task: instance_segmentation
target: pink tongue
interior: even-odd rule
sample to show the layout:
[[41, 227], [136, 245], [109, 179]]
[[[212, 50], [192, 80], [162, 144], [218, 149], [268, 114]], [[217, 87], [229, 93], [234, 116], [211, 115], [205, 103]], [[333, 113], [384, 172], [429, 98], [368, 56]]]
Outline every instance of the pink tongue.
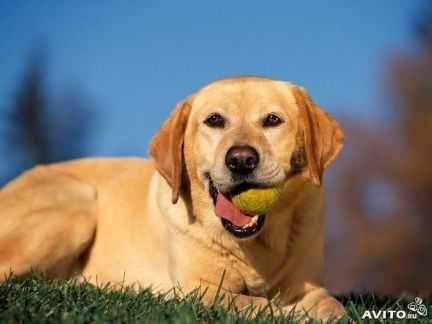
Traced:
[[217, 199], [215, 209], [216, 215], [220, 217], [228, 220], [236, 226], [241, 227], [245, 225], [251, 221], [252, 216], [242, 213], [230, 200], [226, 198], [223, 194], [219, 193]]

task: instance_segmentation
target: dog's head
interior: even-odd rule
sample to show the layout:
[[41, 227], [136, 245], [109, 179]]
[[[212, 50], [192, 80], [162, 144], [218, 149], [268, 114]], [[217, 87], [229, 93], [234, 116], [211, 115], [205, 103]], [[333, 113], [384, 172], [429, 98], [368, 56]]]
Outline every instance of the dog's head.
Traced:
[[[229, 232], [237, 238], [251, 238], [257, 235], [264, 223], [266, 215], [250, 215], [250, 222], [243, 226], [233, 224], [233, 215], [221, 215], [221, 220], [214, 216], [219, 198], [225, 198], [240, 188], [255, 187], [273, 187], [284, 183], [287, 179], [299, 174], [306, 175], [315, 185], [320, 186], [324, 169], [335, 159], [342, 146], [343, 133], [338, 124], [327, 114], [317, 107], [304, 89], [288, 83], [255, 77], [240, 77], [215, 81], [184, 101], [180, 102], [150, 144], [150, 153], [154, 159], [157, 170], [167, 181], [172, 188], [172, 202], [176, 203], [181, 192], [182, 186], [187, 183], [192, 200], [194, 214], [211, 222], [218, 222]], [[224, 200], [224, 210], [231, 210], [229, 198]]]

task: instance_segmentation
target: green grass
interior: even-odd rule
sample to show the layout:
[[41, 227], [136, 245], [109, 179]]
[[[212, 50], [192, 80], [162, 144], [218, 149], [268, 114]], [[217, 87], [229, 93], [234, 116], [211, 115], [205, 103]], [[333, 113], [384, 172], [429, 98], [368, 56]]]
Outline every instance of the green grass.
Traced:
[[[162, 295], [154, 295], [148, 290], [142, 290], [138, 293], [125, 289], [116, 291], [107, 286], [98, 288], [86, 283], [72, 285], [65, 281], [57, 280], [46, 280], [32, 274], [23, 278], [12, 277], [0, 284], [0, 323], [83, 323], [94, 322], [98, 323], [115, 322], [129, 323], [142, 322], [155, 323], [159, 322], [180, 323], [268, 323], [277, 322], [282, 323], [295, 322], [289, 318], [282, 318], [276, 319], [270, 315], [259, 314], [257, 318], [252, 320], [238, 313], [230, 314], [220, 305], [215, 305], [207, 308], [201, 305], [199, 293], [190, 294], [184, 298], [166, 298]], [[382, 309], [407, 310], [406, 305], [413, 300], [409, 298], [379, 298], [371, 294], [367, 295], [343, 296], [339, 298], [347, 308], [350, 318], [357, 323], [362, 323], [361, 315], [365, 309], [376, 310]], [[432, 323], [432, 310], [429, 306], [427, 317], [416, 323]], [[425, 304], [430, 305], [431, 299], [427, 297]], [[348, 323], [349, 319], [344, 319], [341, 323]]]

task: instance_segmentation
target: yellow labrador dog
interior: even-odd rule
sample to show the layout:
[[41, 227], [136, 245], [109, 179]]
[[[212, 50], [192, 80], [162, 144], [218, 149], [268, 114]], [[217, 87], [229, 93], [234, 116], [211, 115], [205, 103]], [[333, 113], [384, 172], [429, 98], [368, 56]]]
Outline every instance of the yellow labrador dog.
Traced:
[[[344, 316], [345, 308], [322, 287], [324, 215], [321, 183], [324, 169], [336, 158], [342, 146], [343, 132], [332, 118], [315, 105], [304, 89], [289, 83], [256, 77], [235, 77], [214, 82], [179, 103], [150, 143], [151, 161], [137, 158], [127, 159], [86, 159], [37, 167], [23, 174], [0, 191], [0, 271], [2, 278], [11, 271], [20, 276], [32, 268], [50, 277], [69, 277], [79, 275], [98, 283], [124, 282], [129, 285], [151, 286], [159, 290], [167, 290], [177, 285], [187, 292], [199, 287], [207, 289], [203, 302], [211, 304], [224, 274], [221, 289], [227, 293], [223, 303], [241, 308], [251, 303], [260, 307], [265, 307], [274, 296], [278, 296], [278, 307], [284, 311], [294, 309], [308, 312], [315, 319]], [[281, 202], [266, 215], [247, 215], [237, 211], [227, 196], [238, 187], [270, 187], [284, 183]]]

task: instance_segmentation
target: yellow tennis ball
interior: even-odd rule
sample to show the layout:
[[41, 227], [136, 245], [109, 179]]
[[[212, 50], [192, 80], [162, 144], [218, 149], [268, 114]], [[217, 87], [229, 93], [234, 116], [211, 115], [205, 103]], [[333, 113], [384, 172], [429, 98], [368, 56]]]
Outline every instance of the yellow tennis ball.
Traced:
[[243, 212], [252, 215], [260, 215], [265, 214], [279, 202], [283, 188], [283, 184], [274, 187], [268, 188], [251, 188], [231, 196], [231, 200], [234, 205]]

